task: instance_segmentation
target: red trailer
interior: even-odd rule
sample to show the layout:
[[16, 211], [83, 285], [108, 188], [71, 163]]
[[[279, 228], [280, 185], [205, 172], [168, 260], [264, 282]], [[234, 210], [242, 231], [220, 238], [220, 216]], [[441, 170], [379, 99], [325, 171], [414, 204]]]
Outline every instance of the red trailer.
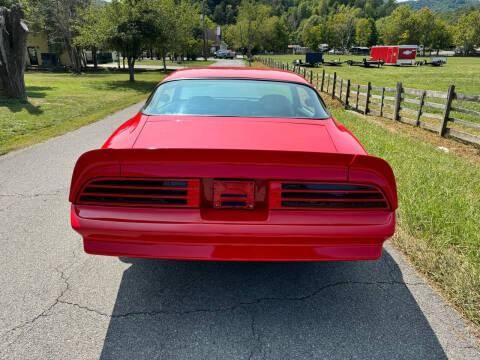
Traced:
[[417, 45], [396, 45], [394, 46], [373, 46], [371, 49], [371, 55], [370, 53], [371, 60], [383, 61], [387, 65], [414, 65], [417, 51]]

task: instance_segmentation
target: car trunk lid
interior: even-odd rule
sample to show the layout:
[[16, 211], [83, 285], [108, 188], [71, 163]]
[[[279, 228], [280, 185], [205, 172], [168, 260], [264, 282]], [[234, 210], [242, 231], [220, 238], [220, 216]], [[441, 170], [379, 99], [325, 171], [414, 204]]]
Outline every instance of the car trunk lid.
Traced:
[[133, 148], [140, 149], [219, 149], [242, 150], [255, 150], [336, 153], [337, 151], [325, 124], [326, 120], [258, 118], [209, 117], [189, 116], [151, 116], [148, 120], [135, 142]]

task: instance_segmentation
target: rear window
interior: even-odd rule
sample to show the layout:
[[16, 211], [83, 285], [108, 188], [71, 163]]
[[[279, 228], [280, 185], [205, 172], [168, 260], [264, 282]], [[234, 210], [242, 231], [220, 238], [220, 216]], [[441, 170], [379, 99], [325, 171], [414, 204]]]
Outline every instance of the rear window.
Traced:
[[235, 79], [199, 79], [197, 80], [177, 80], [161, 84], [156, 90], [142, 112], [148, 115], [187, 115], [210, 116], [243, 117], [269, 117], [325, 119], [329, 117], [316, 92], [309, 87], [304, 85], [285, 82]]

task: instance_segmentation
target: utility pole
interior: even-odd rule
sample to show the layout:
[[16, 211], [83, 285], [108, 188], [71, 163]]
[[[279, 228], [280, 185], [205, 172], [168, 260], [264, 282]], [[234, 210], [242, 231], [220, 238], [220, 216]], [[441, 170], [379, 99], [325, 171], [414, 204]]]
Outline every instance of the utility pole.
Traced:
[[202, 5], [202, 14], [203, 34], [203, 54], [204, 60], [207, 60], [207, 43], [206, 24], [206, 0], [203, 0]]

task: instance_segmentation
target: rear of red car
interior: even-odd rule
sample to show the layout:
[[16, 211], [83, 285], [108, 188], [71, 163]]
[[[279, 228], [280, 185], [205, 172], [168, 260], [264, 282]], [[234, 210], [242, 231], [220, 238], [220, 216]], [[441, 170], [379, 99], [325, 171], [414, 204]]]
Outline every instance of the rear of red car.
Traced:
[[365, 155], [319, 154], [299, 152], [182, 149], [164, 150], [101, 149], [84, 154], [76, 166], [70, 195], [72, 226], [83, 236], [85, 249], [87, 253], [120, 256], [205, 260], [278, 261], [360, 260], [379, 258], [384, 241], [394, 233], [397, 202], [394, 178], [390, 168], [383, 160]]
[[394, 233], [397, 202], [395, 179], [391, 169], [384, 160], [367, 155], [364, 149], [348, 131], [329, 116], [315, 90], [303, 79], [292, 73], [266, 70], [201, 69], [173, 73], [154, 93], [141, 113], [120, 127], [107, 141], [102, 149], [86, 153], [78, 160], [73, 175], [70, 195], [72, 227], [82, 235], [86, 252], [105, 255], [175, 259], [250, 261], [304, 261], [376, 259], [380, 256], [383, 242]]

